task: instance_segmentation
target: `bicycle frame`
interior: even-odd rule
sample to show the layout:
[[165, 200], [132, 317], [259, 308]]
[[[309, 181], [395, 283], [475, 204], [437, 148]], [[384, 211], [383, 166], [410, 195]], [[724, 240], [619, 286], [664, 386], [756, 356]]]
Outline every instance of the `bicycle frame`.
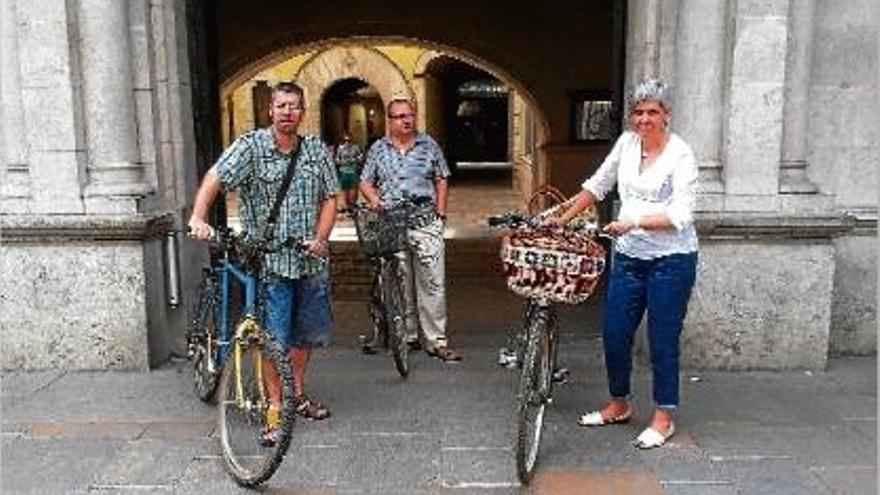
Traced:
[[229, 255], [226, 252], [215, 269], [218, 273], [221, 286], [221, 301], [219, 309], [218, 328], [218, 345], [221, 346], [218, 365], [222, 366], [228, 356], [229, 346], [235, 338], [240, 338], [245, 335], [239, 335], [240, 331], [232, 332], [233, 325], [230, 304], [232, 293], [232, 285], [234, 281], [240, 283], [244, 290], [244, 322], [251, 321], [256, 325], [257, 309], [257, 301], [258, 281], [256, 277], [229, 259]]

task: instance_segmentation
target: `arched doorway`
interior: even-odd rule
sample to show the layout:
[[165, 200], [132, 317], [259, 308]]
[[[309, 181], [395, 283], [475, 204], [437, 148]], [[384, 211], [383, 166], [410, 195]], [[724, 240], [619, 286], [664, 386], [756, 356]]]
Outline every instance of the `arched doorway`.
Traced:
[[[290, 47], [279, 53], [286, 59], [266, 58], [270, 66], [253, 66], [251, 79], [238, 78], [224, 85], [224, 95], [231, 95], [230, 107], [248, 106], [237, 101], [254, 93], [248, 89], [263, 77], [270, 82], [292, 78], [303, 85], [307, 110], [299, 132], [320, 135], [329, 146], [337, 144], [345, 130], [366, 147], [384, 134], [384, 106], [390, 98], [409, 97], [418, 107], [419, 127], [438, 141], [453, 172], [450, 202], [450, 236], [486, 236], [485, 221], [486, 215], [513, 209], [523, 209], [534, 188], [543, 182], [540, 143], [546, 136], [547, 123], [522, 84], [505, 75], [503, 71], [468, 54], [439, 48], [421, 41], [394, 39], [360, 40], [329, 40], [325, 46], [305, 46], [302, 53], [292, 53]], [[229, 87], [237, 82], [238, 88]]]
[[442, 103], [443, 135], [447, 137], [446, 151], [448, 160], [454, 171], [469, 168], [479, 168], [491, 165], [509, 166], [508, 120], [509, 116], [507, 86], [493, 75], [477, 67], [446, 55], [442, 55], [429, 60], [424, 71], [433, 78]]
[[332, 146], [341, 142], [344, 133], [350, 135], [354, 141], [367, 148], [376, 140], [383, 136], [385, 132], [385, 113], [384, 104], [376, 88], [364, 81], [357, 78], [347, 78], [333, 83], [325, 92], [321, 102], [321, 136], [325, 143]]

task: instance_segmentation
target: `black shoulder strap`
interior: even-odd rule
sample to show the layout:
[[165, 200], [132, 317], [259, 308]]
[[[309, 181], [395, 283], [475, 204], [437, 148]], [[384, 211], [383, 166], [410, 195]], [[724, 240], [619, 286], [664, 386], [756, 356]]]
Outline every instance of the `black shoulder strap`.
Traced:
[[290, 160], [285, 174], [276, 195], [274, 203], [268, 217], [263, 238], [266, 243], [270, 242], [274, 234], [274, 226], [282, 204], [287, 193], [295, 171], [296, 162], [300, 151], [303, 138], [302, 136], [297, 136], [297, 143], [296, 147], [290, 156]]

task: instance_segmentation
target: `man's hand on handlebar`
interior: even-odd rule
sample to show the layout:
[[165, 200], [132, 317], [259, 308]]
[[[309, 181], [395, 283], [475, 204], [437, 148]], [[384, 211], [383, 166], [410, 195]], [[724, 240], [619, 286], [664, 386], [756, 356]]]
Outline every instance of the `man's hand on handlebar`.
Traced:
[[203, 241], [211, 239], [214, 235], [214, 229], [206, 222], [203, 219], [192, 216], [188, 223], [188, 231], [187, 233], [189, 237]]
[[312, 256], [319, 258], [326, 258], [329, 254], [329, 245], [327, 240], [318, 238], [320, 239], [313, 239], [304, 241], [304, 245], [306, 252]]

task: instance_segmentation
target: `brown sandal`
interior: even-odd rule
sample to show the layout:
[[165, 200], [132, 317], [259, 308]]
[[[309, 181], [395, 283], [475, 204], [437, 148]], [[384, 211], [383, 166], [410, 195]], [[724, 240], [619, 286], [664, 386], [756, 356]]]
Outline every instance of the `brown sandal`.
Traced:
[[317, 420], [323, 420], [330, 416], [330, 412], [324, 405], [317, 401], [309, 398], [304, 394], [302, 394], [294, 397], [294, 404], [296, 413], [308, 419]]
[[427, 351], [427, 354], [431, 356], [436, 357], [441, 360], [447, 362], [453, 362], [462, 360], [462, 356], [453, 350], [446, 346], [442, 346]]

